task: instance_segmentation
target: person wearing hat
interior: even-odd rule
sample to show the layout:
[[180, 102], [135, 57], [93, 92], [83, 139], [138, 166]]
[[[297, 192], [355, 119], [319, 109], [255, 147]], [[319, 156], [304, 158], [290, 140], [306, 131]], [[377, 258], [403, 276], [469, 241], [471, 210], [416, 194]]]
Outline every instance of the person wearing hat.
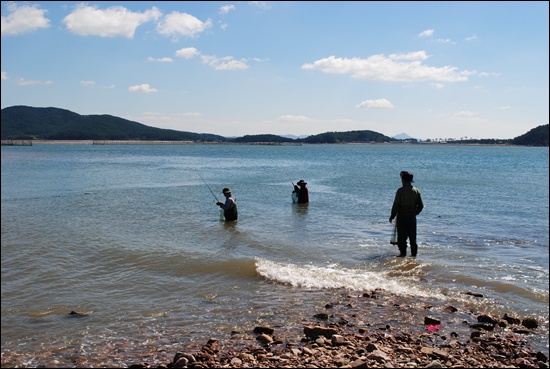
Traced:
[[409, 239], [411, 256], [416, 257], [418, 249], [416, 237], [417, 235], [417, 227], [416, 216], [421, 212], [424, 207], [420, 190], [412, 185], [413, 179], [413, 175], [411, 172], [403, 171], [400, 174], [402, 183], [402, 187], [397, 189], [388, 222], [392, 223], [393, 219], [397, 217], [396, 223], [397, 229], [397, 243], [400, 253], [399, 257], [405, 257], [407, 248], [407, 239]]
[[294, 192], [296, 193], [297, 197], [297, 203], [308, 203], [309, 201], [309, 194], [308, 192], [307, 183], [302, 179], [298, 181], [296, 185], [294, 185]]
[[236, 201], [236, 197], [232, 196], [230, 188], [223, 188], [222, 192], [226, 198], [226, 202], [218, 202], [215, 204], [221, 207], [224, 211], [224, 216], [226, 221], [236, 221], [238, 218], [238, 211]]

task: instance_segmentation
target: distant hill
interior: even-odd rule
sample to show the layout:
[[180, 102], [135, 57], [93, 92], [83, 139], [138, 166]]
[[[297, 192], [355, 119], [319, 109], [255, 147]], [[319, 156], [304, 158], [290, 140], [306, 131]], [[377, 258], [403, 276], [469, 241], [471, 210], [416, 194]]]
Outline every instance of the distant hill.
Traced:
[[[404, 133], [397, 136], [406, 135], [406, 139], [400, 139], [389, 137], [377, 132], [366, 130], [339, 132], [329, 132], [298, 138], [268, 134], [258, 135], [248, 135], [230, 138], [208, 133], [195, 133], [150, 127], [140, 123], [109, 115], [82, 115], [63, 109], [52, 107], [43, 108], [24, 106], [14, 106], [1, 109], [1, 140], [123, 140], [166, 141], [221, 142], [250, 143], [260, 142], [273, 143], [300, 142], [313, 144], [318, 143], [373, 143], [409, 141], [409, 136]], [[457, 140], [450, 143], [477, 144], [509, 144], [535, 146], [549, 146], [549, 128], [548, 124], [533, 129], [523, 135], [510, 140], [489, 139], [481, 140]]]
[[548, 147], [549, 145], [549, 124], [545, 124], [547, 125], [542, 125], [532, 129], [523, 135], [517, 137], [512, 140], [512, 144], [517, 145], [539, 146]]
[[248, 135], [228, 138], [213, 134], [185, 132], [151, 127], [135, 122], [109, 115], [82, 115], [63, 109], [52, 107], [43, 108], [24, 106], [12, 106], [1, 110], [1, 140], [133, 140], [155, 140], [178, 141], [252, 143], [257, 142], [278, 143], [295, 142], [318, 143], [377, 142], [387, 142], [396, 140], [376, 132], [370, 131], [332, 132], [296, 139], [271, 134], [255, 135]]
[[397, 135], [393, 136], [393, 138], [401, 140], [413, 139], [413, 137], [412, 137], [407, 134], [403, 132], [404, 133], [401, 133]]
[[295, 140], [291, 138], [270, 134], [262, 134], [258, 135], [247, 135], [230, 139], [231, 142], [244, 143], [265, 142], [276, 143], [280, 143], [295, 142]]
[[445, 142], [451, 144], [504, 144], [511, 145], [532, 146], [536, 146], [549, 147], [549, 125], [547, 124], [535, 128], [524, 134], [513, 139], [469, 139], [453, 140]]
[[1, 110], [1, 140], [14, 139], [31, 140], [35, 139], [52, 140], [155, 140], [178, 141], [225, 141], [226, 139], [222, 136], [171, 130], [151, 127], [121, 118], [109, 115], [80, 115], [71, 111], [52, 107], [42, 108], [23, 106], [12, 106]]
[[303, 135], [299, 136], [290, 134], [284, 134], [286, 135], [282, 135], [282, 137], [290, 138], [296, 140], [302, 139], [308, 137], [308, 135]]
[[303, 142], [308, 143], [357, 143], [378, 142], [376, 143], [396, 141], [396, 139], [383, 135], [383, 134], [368, 130], [358, 130], [360, 131], [336, 132], [328, 132], [316, 135], [309, 136], [303, 139]]

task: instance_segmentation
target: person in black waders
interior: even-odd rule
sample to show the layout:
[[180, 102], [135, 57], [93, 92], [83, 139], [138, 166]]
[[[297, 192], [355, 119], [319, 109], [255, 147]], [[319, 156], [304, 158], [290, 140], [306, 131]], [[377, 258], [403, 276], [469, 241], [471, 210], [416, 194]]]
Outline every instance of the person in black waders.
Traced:
[[308, 192], [307, 183], [302, 179], [298, 181], [296, 185], [294, 185], [294, 192], [296, 193], [297, 197], [297, 203], [308, 203], [309, 201], [309, 194]]
[[416, 257], [418, 248], [416, 239], [417, 233], [417, 227], [416, 216], [421, 212], [424, 207], [420, 190], [412, 185], [413, 179], [413, 174], [403, 170], [400, 174], [402, 183], [402, 187], [397, 189], [389, 219], [390, 224], [397, 215], [397, 242], [400, 253], [399, 257], [405, 257], [407, 248], [407, 238], [409, 239], [410, 245], [411, 256]]
[[220, 206], [224, 211], [224, 216], [226, 221], [236, 221], [238, 218], [238, 211], [236, 201], [236, 197], [232, 196], [230, 188], [223, 188], [222, 192], [226, 198], [225, 203], [221, 202], [217, 202], [216, 205]]

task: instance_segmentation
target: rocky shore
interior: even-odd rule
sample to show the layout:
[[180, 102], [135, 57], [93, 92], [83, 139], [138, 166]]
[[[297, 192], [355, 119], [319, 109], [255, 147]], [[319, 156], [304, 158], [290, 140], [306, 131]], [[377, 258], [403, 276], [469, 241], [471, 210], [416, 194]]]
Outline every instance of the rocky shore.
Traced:
[[[289, 312], [280, 315], [283, 322], [274, 317], [260, 317], [242, 330], [229, 332], [219, 331], [207, 337], [186, 337], [185, 342], [177, 338], [180, 334], [175, 327], [145, 345], [138, 344], [144, 338], [123, 340], [112, 344], [92, 347], [87, 343], [69, 344], [62, 349], [45, 347], [40, 352], [2, 351], [2, 368], [63, 368], [68, 367], [93, 368], [292, 368], [548, 368], [548, 322], [529, 317], [519, 317], [509, 312], [501, 314], [475, 313], [476, 301], [485, 298], [480, 294], [465, 292], [463, 296], [473, 302], [459, 309], [442, 301], [414, 296], [393, 295], [382, 290], [365, 292], [340, 292], [328, 295], [325, 306], [311, 307], [312, 311], [295, 315]], [[85, 313], [70, 311], [67, 317], [87, 319]], [[88, 347], [85, 351], [77, 347]]]
[[[435, 306], [414, 300], [392, 296], [377, 290], [357, 296], [346, 296], [338, 301], [327, 303], [322, 312], [312, 312], [311, 317], [301, 317], [298, 322], [276, 326], [255, 326], [242, 332], [232, 332], [230, 339], [209, 338], [202, 346], [163, 353], [169, 359], [162, 363], [146, 360], [127, 363], [130, 368], [250, 368], [258, 367], [277, 368], [548, 368], [548, 321], [543, 328], [534, 318], [519, 318], [507, 313], [500, 316], [462, 312], [452, 306]], [[472, 298], [483, 298], [472, 293]]]

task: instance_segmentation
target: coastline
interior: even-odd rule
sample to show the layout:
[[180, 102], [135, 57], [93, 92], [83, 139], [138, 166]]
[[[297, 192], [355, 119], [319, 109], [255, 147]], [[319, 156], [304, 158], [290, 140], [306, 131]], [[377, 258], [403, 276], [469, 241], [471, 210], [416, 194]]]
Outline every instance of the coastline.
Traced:
[[229, 339], [209, 338], [199, 348], [184, 347], [172, 352], [165, 352], [165, 361], [156, 362], [147, 360], [126, 362], [129, 368], [163, 368], [178, 367], [201, 368], [281, 367], [298, 368], [357, 368], [380, 367], [384, 368], [413, 367], [437, 368], [452, 367], [468, 368], [495, 367], [548, 368], [548, 335], [545, 344], [539, 345], [541, 330], [548, 331], [548, 327], [542, 327], [531, 319], [519, 319], [507, 314], [499, 317], [460, 311], [454, 307], [442, 304], [437, 306], [424, 302], [419, 303], [415, 297], [395, 296], [380, 289], [356, 295], [343, 293], [337, 301], [328, 301], [323, 312], [313, 311], [311, 316], [296, 317], [295, 321], [250, 326], [245, 331], [233, 332]]
[[93, 144], [93, 140], [32, 140], [32, 144], [82, 144]]
[[[30, 144], [14, 144], [2, 143], [2, 146], [28, 146], [46, 144], [74, 144], [97, 145], [156, 145], [201, 144], [213, 144], [264, 145], [292, 146], [311, 145], [328, 145], [325, 143], [283, 142], [248, 142], [244, 143], [238, 142], [206, 142], [184, 141], [148, 140], [2, 140], [5, 141], [24, 141]], [[348, 142], [332, 143], [332, 145], [406, 145], [410, 146], [414, 145], [427, 146], [446, 146], [450, 145], [459, 146], [515, 146], [521, 147], [524, 145], [516, 145], [508, 143], [496, 143], [492, 144], [486, 143], [466, 143], [444, 142], [425, 142]]]
[[[2, 367], [102, 367], [157, 368], [240, 368], [244, 367], [361, 368], [373, 367], [390, 368], [434, 368], [457, 367], [464, 368], [495, 367], [548, 368], [548, 322], [535, 322], [531, 319], [522, 319], [507, 313], [499, 317], [462, 311], [443, 302], [430, 303], [411, 296], [397, 296], [379, 289], [362, 293], [343, 291], [333, 295], [327, 294], [327, 302], [324, 308], [312, 309], [310, 316], [291, 316], [285, 321], [271, 321], [267, 318], [258, 319], [246, 327], [228, 334], [217, 332], [210, 337], [195, 337], [186, 345], [177, 342], [177, 338], [165, 333], [152, 344], [131, 346], [124, 340], [113, 346], [83, 350], [66, 347], [65, 352], [48, 352], [47, 346], [40, 353], [18, 352], [2, 352]], [[69, 312], [70, 318], [89, 319], [85, 313]], [[472, 295], [472, 299], [481, 298]]]

